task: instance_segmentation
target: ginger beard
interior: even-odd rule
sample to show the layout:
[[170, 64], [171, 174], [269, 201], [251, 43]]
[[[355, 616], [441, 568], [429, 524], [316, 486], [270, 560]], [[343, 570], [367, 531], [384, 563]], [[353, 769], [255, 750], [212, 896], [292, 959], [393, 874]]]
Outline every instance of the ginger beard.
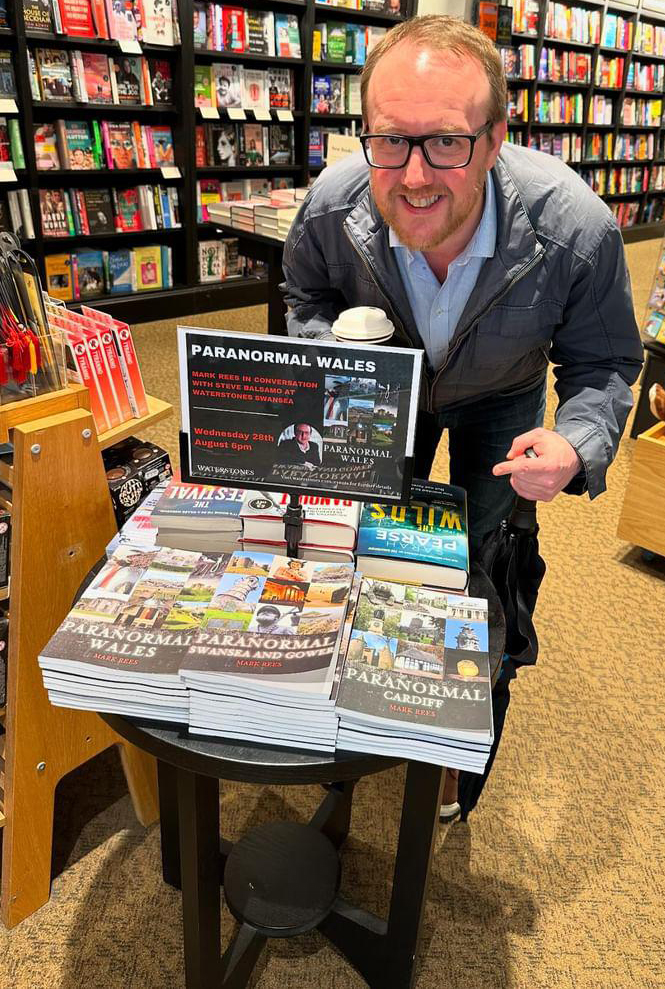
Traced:
[[[452, 193], [450, 189], [431, 187], [415, 191], [402, 187], [397, 187], [384, 192], [380, 187], [375, 170], [371, 169], [370, 174], [371, 191], [378, 210], [384, 220], [395, 232], [403, 245], [413, 251], [427, 251], [438, 247], [461, 228], [484, 198], [485, 181], [487, 172], [483, 170], [475, 179], [465, 195]], [[433, 206], [437, 213], [435, 226], [428, 222], [426, 228], [420, 231], [414, 229], [416, 217], [404, 202], [404, 195], [426, 199], [435, 196], [443, 197]], [[402, 222], [401, 217], [405, 209], [409, 209], [409, 216]], [[424, 213], [431, 213], [429, 209], [423, 211], [423, 220], [431, 220]]]

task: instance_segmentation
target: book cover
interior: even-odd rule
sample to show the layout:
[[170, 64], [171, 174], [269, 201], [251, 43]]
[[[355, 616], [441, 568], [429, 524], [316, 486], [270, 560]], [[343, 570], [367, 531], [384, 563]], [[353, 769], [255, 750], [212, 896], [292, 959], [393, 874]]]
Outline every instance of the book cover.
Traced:
[[193, 23], [194, 47], [204, 49], [207, 47], [207, 30], [206, 3], [195, 2], [193, 5]]
[[212, 164], [227, 167], [235, 167], [238, 162], [237, 139], [237, 129], [235, 124], [228, 124], [222, 125], [212, 124], [209, 130], [212, 155]]
[[0, 51], [0, 96], [12, 98], [17, 96], [16, 82], [12, 59], [12, 55], [10, 51]]
[[108, 56], [93, 52], [82, 52], [85, 88], [90, 102], [109, 104], [113, 102], [109, 61]]
[[63, 32], [67, 35], [78, 37], [95, 38], [97, 35], [93, 21], [91, 8], [89, 0], [57, 0], [59, 8]]
[[199, 280], [202, 284], [218, 282], [224, 280], [224, 246], [221, 240], [199, 240], [198, 245], [199, 273]]
[[[393, 506], [370, 502], [363, 507], [358, 535], [357, 551], [360, 570], [370, 576], [389, 576], [393, 574], [403, 580], [430, 583], [452, 588], [466, 588], [469, 567], [466, 504], [466, 493], [462, 488], [431, 482], [413, 481], [409, 506]], [[390, 428], [390, 410], [385, 408], [386, 427]]]
[[199, 209], [199, 222], [207, 222], [210, 218], [208, 212], [208, 206], [212, 203], [217, 203], [222, 201], [222, 193], [221, 184], [218, 179], [202, 179], [198, 181], [198, 194], [197, 201]]
[[88, 189], [82, 191], [90, 234], [96, 234], [113, 233], [115, 229], [115, 224], [111, 197], [109, 189]]
[[271, 124], [269, 127], [269, 163], [272, 165], [280, 165], [282, 166], [294, 164], [294, 132], [292, 126], [280, 124]]
[[204, 125], [196, 125], [195, 130], [195, 162], [197, 167], [206, 167], [209, 163], [208, 158], [206, 136], [206, 129]]
[[62, 50], [46, 49], [36, 49], [36, 61], [43, 101], [63, 101], [70, 102], [74, 101], [72, 76], [68, 53]]
[[78, 298], [85, 299], [99, 296], [105, 293], [105, 277], [104, 252], [100, 250], [86, 250], [77, 250], [76, 257], [78, 276]]
[[96, 159], [94, 141], [90, 124], [85, 121], [74, 121], [66, 120], [64, 124], [64, 139], [66, 143], [66, 155], [67, 167], [74, 170], [94, 170], [99, 167]]
[[294, 87], [294, 82], [293, 71], [290, 69], [274, 68], [267, 69], [269, 102], [270, 108], [287, 109], [294, 109], [294, 101], [293, 97]]
[[175, 164], [175, 157], [173, 135], [170, 125], [151, 125], [150, 131], [152, 141], [153, 155], [153, 167], [158, 168]]
[[277, 13], [274, 18], [275, 26], [276, 55], [280, 57], [302, 58], [299, 25], [297, 16], [292, 14], [285, 14]]
[[141, 57], [122, 55], [112, 57], [112, 67], [115, 78], [119, 104], [138, 105], [142, 103], [140, 82], [142, 72]]
[[[300, 495], [299, 500], [303, 513], [302, 541], [307, 544], [354, 549], [360, 514], [360, 503], [349, 499], [336, 499], [314, 495]], [[291, 496], [286, 493], [246, 490], [243, 496], [241, 514], [243, 522], [243, 532], [246, 539], [277, 541], [285, 539], [285, 515]]]
[[137, 168], [137, 158], [132, 133], [132, 129], [130, 123], [108, 121], [107, 125], [109, 150], [111, 159], [109, 163], [110, 167], [121, 170]]
[[400, 728], [410, 733], [405, 738], [434, 736], [489, 745], [493, 737], [487, 613], [487, 601], [364, 578], [337, 696], [336, 709], [343, 725], [384, 725], [386, 733], [399, 734]]
[[481, 0], [478, 4], [478, 28], [489, 37], [492, 41], [496, 41], [497, 35], [497, 25], [499, 4], [490, 0]]
[[346, 26], [343, 24], [332, 22], [327, 25], [326, 34], [327, 41], [326, 60], [330, 62], [346, 63], [346, 47], [347, 43], [346, 32]]
[[133, 0], [105, 0], [108, 26], [110, 37], [117, 41], [138, 40], [138, 30]]
[[67, 302], [74, 299], [71, 263], [71, 255], [68, 253], [47, 255], [45, 259], [46, 283], [47, 292], [54, 298]]
[[268, 77], [266, 71], [245, 67], [243, 72], [242, 101], [242, 105], [244, 109], [253, 109], [265, 110], [269, 109]]
[[243, 500], [243, 491], [236, 489], [186, 483], [176, 478], [172, 478], [153, 511], [153, 520], [160, 527], [190, 528], [204, 531], [235, 530], [240, 531], [242, 527], [240, 513]]
[[111, 294], [129, 294], [132, 290], [132, 252], [128, 249], [118, 249], [120, 250], [110, 251], [108, 255], [109, 289]]
[[143, 16], [141, 30], [141, 38], [144, 43], [172, 47], [175, 43], [173, 25], [173, 5], [172, 0], [141, 0]]
[[275, 56], [275, 35], [274, 16], [272, 12], [263, 12], [248, 9], [246, 14], [247, 22], [247, 51], [250, 53]]
[[116, 213], [115, 220], [117, 229], [121, 232], [135, 232], [140, 231], [143, 227], [141, 219], [139, 200], [139, 196], [137, 188], [129, 188], [115, 190]]
[[230, 63], [214, 63], [212, 67], [212, 82], [215, 101], [218, 109], [225, 109], [233, 107], [242, 107], [243, 85], [245, 71], [241, 65]]
[[222, 9], [223, 28], [224, 50], [231, 52], [244, 52], [246, 49], [245, 43], [246, 39], [245, 20], [246, 13], [244, 9], [225, 5]]
[[34, 126], [34, 141], [36, 160], [36, 166], [38, 170], [56, 170], [61, 168], [61, 164], [59, 155], [55, 128], [54, 124], [43, 124]]
[[209, 107], [213, 106], [212, 74], [212, 67], [209, 65], [196, 64], [194, 68], [194, 98], [196, 107]]
[[170, 62], [164, 59], [153, 58], [149, 58], [148, 61], [152, 93], [154, 105], [158, 106], [171, 105], [173, 102], [173, 76]]
[[134, 251], [136, 270], [136, 286], [138, 291], [159, 289], [163, 287], [163, 277], [161, 251], [159, 246], [137, 247]]
[[511, 45], [512, 39], [513, 7], [508, 5], [499, 4], [497, 12], [496, 41], [496, 45]]
[[74, 230], [70, 229], [64, 191], [55, 189], [40, 189], [39, 193], [40, 211], [43, 237], [65, 237], [73, 234]]
[[263, 128], [261, 124], [243, 123], [240, 127], [239, 131], [241, 139], [239, 162], [240, 166], [262, 166], [264, 162], [263, 139]]
[[53, 33], [53, 23], [51, 9], [49, 0], [22, 0], [23, 4], [25, 27], [26, 31], [32, 31], [48, 33]]

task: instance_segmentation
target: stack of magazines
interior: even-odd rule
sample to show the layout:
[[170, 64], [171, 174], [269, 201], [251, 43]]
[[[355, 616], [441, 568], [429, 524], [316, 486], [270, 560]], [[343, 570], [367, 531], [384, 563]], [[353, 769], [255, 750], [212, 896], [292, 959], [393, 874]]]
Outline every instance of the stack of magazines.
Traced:
[[417, 586], [366, 578], [362, 583], [337, 696], [337, 712], [339, 716], [338, 748], [417, 760], [464, 770], [483, 772], [493, 739], [487, 612], [487, 601]]

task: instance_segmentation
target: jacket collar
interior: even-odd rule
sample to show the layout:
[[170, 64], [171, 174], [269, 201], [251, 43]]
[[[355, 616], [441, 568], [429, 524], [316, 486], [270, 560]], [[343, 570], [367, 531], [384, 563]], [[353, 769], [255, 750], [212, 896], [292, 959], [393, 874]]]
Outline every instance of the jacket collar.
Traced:
[[[451, 341], [451, 347], [459, 336], [465, 333], [495, 301], [507, 291], [513, 281], [541, 259], [544, 249], [537, 236], [511, 174], [500, 154], [491, 173], [494, 184], [497, 218], [496, 252], [485, 261], [475, 286], [468, 300]], [[376, 207], [368, 184], [344, 221], [345, 230], [385, 298], [388, 305], [412, 345], [422, 348], [423, 344], [418, 333], [394, 255], [389, 245], [388, 228]]]

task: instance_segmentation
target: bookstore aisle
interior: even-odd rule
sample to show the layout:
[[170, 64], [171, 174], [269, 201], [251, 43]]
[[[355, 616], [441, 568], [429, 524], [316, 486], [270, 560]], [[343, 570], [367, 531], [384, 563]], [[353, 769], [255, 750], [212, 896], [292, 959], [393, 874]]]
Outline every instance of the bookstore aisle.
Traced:
[[[657, 768], [665, 756], [661, 715], [665, 702], [661, 668], [665, 637], [662, 616], [664, 565], [646, 565], [637, 550], [614, 537], [634, 444], [624, 437], [606, 495], [592, 503], [562, 496], [540, 510], [542, 549], [549, 567], [539, 601], [541, 654], [536, 668], [520, 674], [501, 752], [481, 805], [467, 824], [440, 830], [433, 869], [418, 989], [439, 989], [443, 971], [450, 989], [535, 989], [623, 989], [627, 985], [661, 989], [664, 976], [662, 952], [665, 912], [660, 891], [665, 857], [662, 829], [665, 802]], [[120, 768], [108, 754], [63, 784], [57, 815], [56, 872], [51, 901], [11, 932], [0, 930], [0, 955], [7, 984], [16, 989], [77, 988], [87, 984], [112, 989], [183, 986], [180, 895], [160, 881], [159, 829], [137, 826]], [[376, 912], [384, 910], [388, 899], [387, 866], [394, 854], [402, 772], [394, 770], [363, 780], [356, 790], [352, 834], [345, 852], [342, 888]], [[363, 983], [316, 934], [293, 942], [272, 942], [258, 982], [260, 989], [300, 989], [314, 985], [347, 989], [362, 989]], [[257, 788], [228, 783], [221, 792], [221, 818], [227, 836], [237, 838], [249, 824], [288, 818], [306, 820], [320, 800], [318, 788]], [[177, 395], [174, 322], [138, 326], [135, 336], [148, 390], [172, 401]], [[627, 246], [638, 318], [641, 322], [661, 242], [647, 241]], [[255, 332], [266, 318], [260, 306], [187, 320], [192, 324]], [[175, 417], [155, 426], [149, 436], [175, 456], [177, 422]], [[445, 481], [443, 448], [433, 476]]]

